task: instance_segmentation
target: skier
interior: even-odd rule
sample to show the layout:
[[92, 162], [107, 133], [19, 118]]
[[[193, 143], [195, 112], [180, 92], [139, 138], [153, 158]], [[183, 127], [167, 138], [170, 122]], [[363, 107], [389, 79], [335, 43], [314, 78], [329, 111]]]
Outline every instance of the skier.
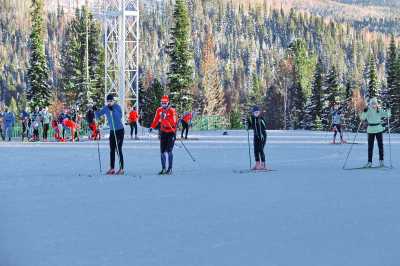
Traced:
[[132, 107], [130, 113], [129, 112], [128, 122], [130, 126], [130, 136], [132, 140], [133, 138], [133, 131], [135, 131], [135, 140], [138, 140], [138, 136], [137, 135], [138, 131], [138, 127], [137, 125], [139, 117], [136, 106]]
[[247, 129], [250, 130], [251, 128], [254, 132], [254, 152], [256, 164], [252, 169], [256, 171], [259, 170], [266, 170], [266, 162], [264, 150], [266, 143], [267, 134], [266, 129], [266, 123], [264, 119], [260, 116], [261, 114], [259, 107], [255, 106], [252, 110], [252, 115], [248, 121]]
[[30, 119], [29, 110], [27, 106], [24, 111], [21, 112], [20, 116], [22, 128], [22, 142], [24, 141], [25, 135], [25, 133], [27, 138], [29, 141], [29, 121]]
[[31, 120], [32, 120], [33, 135], [31, 140], [34, 141], [39, 141], [39, 129], [41, 122], [40, 110], [39, 107], [36, 107], [34, 112], [33, 112]]
[[58, 123], [58, 119], [54, 118], [51, 123], [52, 129], [53, 127], [55, 141], [56, 140], [60, 142], [64, 142], [65, 140], [61, 137], [60, 130]]
[[339, 132], [341, 141], [341, 144], [345, 144], [347, 142], [343, 139], [342, 124], [342, 113], [338, 105], [335, 105], [334, 109], [332, 113], [332, 117], [333, 129], [334, 133], [333, 140], [332, 144], [336, 144], [336, 137], [338, 132]]
[[[160, 145], [161, 161], [162, 169], [159, 173], [159, 175], [171, 175], [173, 166], [173, 151], [174, 145], [176, 138], [177, 120], [177, 116], [176, 112], [174, 108], [170, 107], [169, 100], [169, 96], [163, 96], [161, 100], [161, 106], [157, 110], [153, 121], [150, 128], [150, 132], [158, 126], [160, 126]], [[167, 155], [168, 157], [168, 170], [166, 167]]]
[[12, 130], [15, 124], [15, 115], [11, 111], [10, 112], [6, 106], [4, 116], [4, 121], [5, 135], [7, 139], [8, 137], [8, 141], [11, 141], [12, 135]]
[[383, 137], [383, 133], [385, 129], [382, 125], [382, 118], [390, 118], [391, 114], [390, 110], [387, 111], [380, 109], [377, 98], [372, 98], [369, 102], [369, 107], [365, 107], [364, 111], [360, 115], [361, 120], [367, 121], [368, 125], [367, 131], [368, 135], [368, 162], [365, 167], [370, 169], [372, 166], [372, 161], [374, 145], [375, 138], [377, 139], [379, 150], [379, 166], [384, 168], [384, 154]]
[[184, 138], [184, 134], [185, 132], [185, 139], [187, 139], [188, 135], [189, 129], [192, 119], [193, 116], [191, 112], [185, 112], [181, 120], [182, 130], [181, 135], [181, 139], [183, 139]]
[[93, 106], [90, 105], [88, 110], [86, 114], [86, 120], [90, 129], [92, 133], [89, 137], [90, 140], [97, 140], [100, 134], [97, 128], [95, 117], [95, 114], [93, 110]]
[[[123, 143], [125, 131], [122, 122], [122, 110], [120, 106], [115, 103], [113, 94], [108, 94], [107, 97], [107, 104], [99, 112], [95, 106], [94, 109], [96, 118], [101, 118], [99, 117], [106, 115], [107, 119], [110, 129], [110, 135], [109, 139], [110, 147], [110, 169], [107, 173], [107, 175], [124, 175], [124, 162], [122, 150]], [[118, 172], [115, 171], [115, 151], [118, 154], [120, 163], [120, 168]]]
[[4, 124], [4, 114], [1, 110], [0, 108], [0, 135], [2, 140], [5, 141], [5, 138], [3, 130]]
[[48, 138], [48, 132], [50, 125], [51, 119], [52, 121], [52, 116], [48, 111], [48, 107], [45, 107], [41, 112], [40, 114], [42, 122], [43, 132], [43, 141], [47, 142]]

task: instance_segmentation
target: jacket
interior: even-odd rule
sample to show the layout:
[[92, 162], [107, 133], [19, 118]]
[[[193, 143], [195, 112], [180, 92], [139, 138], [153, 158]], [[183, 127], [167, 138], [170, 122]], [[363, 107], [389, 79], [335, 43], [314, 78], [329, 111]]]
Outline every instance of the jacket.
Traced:
[[363, 111], [360, 115], [360, 119], [362, 120], [366, 120], [368, 123], [367, 133], [371, 134], [375, 134], [380, 133], [385, 131], [385, 129], [382, 125], [382, 119], [384, 118], [388, 118], [392, 115], [390, 111], [379, 110], [381, 109], [376, 110], [371, 108], [369, 108]]
[[160, 126], [160, 130], [161, 132], [170, 133], [175, 133], [177, 128], [177, 116], [176, 112], [174, 108], [169, 107], [165, 109], [163, 107], [159, 107], [156, 111], [156, 114], [153, 121], [151, 125], [151, 128], [155, 129], [159, 124]]

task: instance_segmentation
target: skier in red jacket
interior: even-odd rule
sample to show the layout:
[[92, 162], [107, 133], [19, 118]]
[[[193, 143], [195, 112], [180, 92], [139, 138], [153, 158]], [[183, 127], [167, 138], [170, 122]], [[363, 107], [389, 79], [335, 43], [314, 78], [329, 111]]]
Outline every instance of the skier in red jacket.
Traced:
[[185, 133], [185, 139], [189, 138], [188, 137], [189, 128], [193, 117], [191, 112], [185, 112], [181, 120], [182, 130], [181, 135], [181, 139], [183, 139]]
[[[150, 132], [154, 129], [159, 125], [160, 129], [160, 146], [161, 158], [162, 170], [158, 173], [161, 175], [168, 175], [172, 174], [173, 160], [173, 149], [176, 138], [177, 120], [177, 116], [176, 112], [174, 108], [170, 107], [169, 98], [168, 96], [163, 96], [161, 100], [161, 106], [156, 110], [156, 114], [154, 119], [151, 125]], [[166, 167], [167, 155], [168, 157], [168, 170]]]
[[139, 115], [136, 107], [132, 107], [132, 108], [129, 114], [128, 121], [128, 122], [130, 126], [131, 131], [130, 132], [130, 136], [132, 140], [133, 138], [133, 131], [135, 131], [135, 140], [138, 140], [138, 135], [137, 137], [138, 132], [138, 128], [137, 124], [139, 119]]

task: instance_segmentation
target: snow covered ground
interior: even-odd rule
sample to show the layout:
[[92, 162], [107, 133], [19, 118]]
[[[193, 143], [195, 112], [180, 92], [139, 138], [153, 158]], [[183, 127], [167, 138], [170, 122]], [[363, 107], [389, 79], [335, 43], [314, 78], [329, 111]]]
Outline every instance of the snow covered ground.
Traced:
[[[254, 174], [234, 174], [233, 170], [248, 169], [247, 133], [243, 131], [222, 136], [221, 132], [194, 133], [198, 140], [185, 142], [198, 161], [194, 164], [181, 146], [175, 149], [175, 175], [161, 177], [154, 174], [160, 170], [157, 139], [146, 138], [138, 142], [127, 140], [124, 148], [127, 176], [115, 177], [99, 176], [98, 171], [97, 145], [87, 142], [72, 144], [40, 144], [0, 143], [0, 266], [7, 266], [170, 266], [392, 266], [400, 266], [400, 136], [392, 136], [393, 170], [365, 170], [343, 171], [342, 165], [350, 145], [329, 145], [331, 133], [274, 131], [269, 133], [267, 154], [270, 165], [277, 171]], [[349, 166], [362, 166], [366, 161], [365, 135], [361, 134], [353, 150]], [[105, 141], [100, 145], [104, 171], [108, 158], [108, 147]], [[386, 144], [386, 153], [389, 160], [389, 150]]]

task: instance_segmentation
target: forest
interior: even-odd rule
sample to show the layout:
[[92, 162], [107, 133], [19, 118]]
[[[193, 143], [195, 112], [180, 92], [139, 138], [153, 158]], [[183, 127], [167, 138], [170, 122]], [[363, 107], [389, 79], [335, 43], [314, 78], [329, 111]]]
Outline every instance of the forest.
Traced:
[[[253, 104], [262, 106], [270, 128], [323, 128], [329, 126], [329, 110], [335, 102], [346, 109], [348, 121], [354, 121], [355, 106], [373, 91], [386, 106], [393, 102], [392, 94], [398, 93], [400, 84], [395, 77], [400, 71], [397, 43], [398, 25], [395, 18], [365, 18], [361, 21], [340, 18], [336, 20], [285, 6], [269, 5], [267, 1], [258, 1], [254, 4], [242, 4], [238, 1], [209, 1], [192, 0], [184, 2], [188, 11], [191, 60], [193, 71], [190, 92], [195, 100], [192, 107], [198, 114], [224, 116], [231, 127], [237, 124]], [[89, 87], [98, 101], [102, 96], [102, 55], [100, 22], [91, 16], [88, 9], [83, 8], [68, 14], [61, 8], [47, 12], [43, 11], [44, 23], [43, 32], [45, 55], [49, 76], [50, 101], [67, 103], [71, 105], [85, 104], [85, 98], [76, 103], [76, 97]], [[14, 110], [20, 110], [28, 104], [27, 93], [29, 89], [28, 75], [29, 63], [29, 43], [31, 31], [31, 5], [29, 0], [17, 1], [1, 0], [0, 19], [0, 100]], [[156, 99], [154, 94], [168, 92], [170, 83], [168, 74], [171, 63], [170, 54], [168, 50], [173, 25], [176, 18], [174, 14], [175, 1], [142, 2], [141, 31], [141, 90], [143, 97], [142, 105], [150, 105], [151, 99]], [[86, 48], [83, 39], [79, 38], [84, 30], [81, 26], [90, 20], [90, 75], [87, 81], [81, 54]], [[320, 94], [321, 110], [315, 111], [315, 94]], [[398, 116], [398, 107], [392, 106]]]

